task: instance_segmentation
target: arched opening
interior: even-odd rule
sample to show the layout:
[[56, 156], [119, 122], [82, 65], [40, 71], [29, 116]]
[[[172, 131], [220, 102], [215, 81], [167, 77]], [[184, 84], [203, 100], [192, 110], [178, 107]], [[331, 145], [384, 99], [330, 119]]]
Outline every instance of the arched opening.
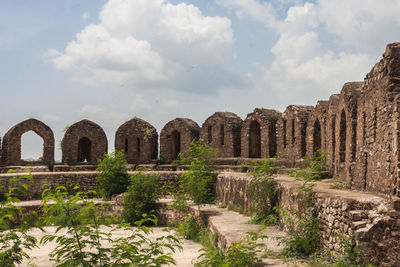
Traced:
[[224, 130], [224, 126], [222, 123], [220, 126], [220, 145], [223, 146], [225, 142], [224, 141], [225, 134]]
[[141, 143], [141, 141], [139, 137], [137, 137], [136, 140], [136, 144], [137, 148], [136, 146], [137, 156], [137, 160], [138, 162], [140, 161], [141, 147], [140, 149]]
[[269, 148], [269, 157], [273, 157], [275, 156], [277, 152], [277, 148], [276, 125], [276, 121], [272, 122], [270, 122], [268, 130]]
[[317, 118], [314, 124], [313, 131], [313, 152], [316, 152], [321, 150], [321, 125], [318, 119]]
[[301, 126], [300, 133], [300, 141], [301, 157], [305, 157], [306, 155], [306, 136], [307, 126], [307, 122], [302, 122], [300, 126]]
[[291, 132], [291, 144], [294, 144], [295, 142], [295, 119], [292, 119], [291, 127], [292, 125]]
[[340, 117], [339, 139], [339, 161], [341, 162], [345, 162], [346, 156], [346, 135], [347, 131], [346, 127], [347, 127], [346, 119], [346, 115], [344, 110], [342, 110]]
[[37, 134], [33, 131], [28, 131], [21, 136], [21, 160], [28, 161], [40, 161], [43, 159], [44, 147], [44, 140]]
[[78, 162], [91, 162], [91, 148], [92, 144], [90, 140], [88, 138], [84, 137], [80, 139], [78, 143]]
[[127, 153], [128, 153], [129, 149], [128, 143], [128, 139], [126, 138], [125, 137], [125, 141], [124, 152]]
[[171, 150], [172, 157], [173, 159], [177, 159], [181, 149], [181, 136], [179, 132], [175, 130], [174, 130], [171, 135], [172, 139], [172, 152]]
[[283, 120], [283, 145], [285, 149], [287, 145], [287, 121], [285, 120]]
[[211, 144], [212, 142], [212, 126], [208, 126], [208, 144]]
[[261, 134], [260, 125], [257, 121], [253, 121], [250, 123], [249, 142], [249, 157], [252, 158], [260, 158], [261, 156]]

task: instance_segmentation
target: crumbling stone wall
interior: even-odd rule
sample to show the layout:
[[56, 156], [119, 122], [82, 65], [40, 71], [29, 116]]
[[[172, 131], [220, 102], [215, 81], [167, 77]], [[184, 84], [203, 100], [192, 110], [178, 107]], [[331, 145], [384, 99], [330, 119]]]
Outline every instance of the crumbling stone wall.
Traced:
[[342, 180], [350, 180], [354, 177], [356, 157], [356, 142], [357, 120], [357, 102], [361, 92], [362, 82], [350, 82], [344, 84], [339, 99], [336, 118], [335, 135], [336, 140], [335, 163], [334, 175]]
[[171, 162], [176, 159], [179, 153], [185, 153], [189, 151], [190, 145], [193, 139], [199, 139], [200, 128], [197, 123], [190, 119], [186, 118], [176, 118], [166, 124], [163, 128], [160, 133], [160, 153], [164, 158], [166, 162]]
[[295, 105], [289, 105], [286, 109], [282, 116], [278, 122], [278, 152], [282, 158], [293, 159], [293, 160], [300, 159], [306, 156], [307, 148], [307, 134], [306, 136], [308, 119], [314, 108], [313, 106]]
[[329, 101], [318, 101], [317, 104], [310, 115], [308, 119], [307, 128], [307, 154], [306, 152], [307, 157], [311, 158], [315, 151], [319, 150], [323, 153], [327, 151], [326, 137], [327, 137], [326, 131], [327, 121], [326, 122], [327, 116], [328, 107]]
[[218, 157], [240, 157], [241, 141], [241, 127], [243, 122], [242, 119], [235, 114], [231, 112], [216, 112], [211, 116], [206, 119], [202, 126], [200, 133], [200, 142], [203, 144], [207, 144], [214, 148], [218, 149]]
[[243, 123], [241, 133], [241, 156], [247, 158], [266, 158], [275, 156], [277, 149], [277, 143], [276, 128], [277, 122], [281, 115], [280, 111], [273, 110], [271, 109], [257, 108], [251, 113], [249, 113]]
[[399, 193], [398, 167], [399, 157], [400, 119], [399, 100], [400, 86], [398, 81], [400, 80], [400, 43], [388, 45], [381, 61], [374, 66], [370, 72], [366, 75], [361, 95], [358, 102], [357, 131], [357, 148], [356, 169], [353, 179], [353, 188], [382, 193], [390, 195]]
[[97, 124], [91, 121], [85, 119], [78, 122], [70, 126], [65, 133], [61, 144], [62, 150], [62, 162], [70, 164], [74, 164], [86, 162], [88, 163], [97, 164], [98, 159], [101, 159], [107, 151], [107, 138], [105, 133], [103, 129]]
[[335, 133], [336, 135], [336, 118], [337, 110], [339, 99], [340, 94], [335, 94], [330, 96], [328, 103], [326, 118], [326, 130], [325, 134], [327, 158], [327, 164], [330, 172], [333, 173], [335, 161], [335, 155], [337, 147]]
[[[36, 164], [41, 164], [52, 165], [54, 162], [54, 135], [52, 131], [49, 126], [38, 120], [34, 119], [28, 119], [14, 126], [5, 134], [3, 138], [2, 151], [2, 161], [7, 165], [15, 165]], [[35, 161], [29, 161], [29, 162], [21, 160], [21, 137], [25, 132], [33, 131], [43, 139], [43, 153], [42, 157]]]
[[149, 123], [141, 119], [137, 118], [133, 118], [120, 126], [117, 130], [115, 136], [115, 151], [122, 151], [125, 153], [127, 162], [133, 164], [150, 163], [152, 159], [157, 159], [158, 151], [158, 134], [155, 128]]

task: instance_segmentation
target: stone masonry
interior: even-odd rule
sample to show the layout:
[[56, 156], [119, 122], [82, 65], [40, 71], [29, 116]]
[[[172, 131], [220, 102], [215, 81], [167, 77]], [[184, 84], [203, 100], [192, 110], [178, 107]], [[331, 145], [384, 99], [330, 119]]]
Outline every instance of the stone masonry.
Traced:
[[278, 124], [277, 141], [278, 139], [278, 152], [282, 158], [294, 159], [298, 159], [302, 158], [306, 156], [307, 148], [307, 124], [309, 116], [313, 112], [314, 108], [313, 106], [296, 105], [292, 105], [287, 107], [281, 118], [279, 119]]
[[280, 111], [272, 110], [273, 109], [256, 108], [253, 112], [248, 114], [243, 124], [241, 134], [241, 156], [247, 158], [258, 158], [271, 157], [275, 156], [277, 149], [276, 130], [276, 126], [277, 122], [281, 115]]
[[193, 139], [199, 139], [200, 128], [197, 123], [190, 119], [186, 118], [176, 118], [165, 125], [161, 131], [160, 136], [160, 152], [163, 156], [166, 162], [171, 162], [176, 159], [180, 153], [185, 153], [189, 151], [190, 145]]
[[306, 153], [307, 157], [311, 158], [316, 151], [319, 150], [323, 151], [327, 151], [326, 138], [327, 137], [326, 130], [326, 122], [328, 107], [328, 101], [318, 101], [308, 120], [307, 127], [307, 136], [306, 145], [307, 149]]
[[[54, 135], [52, 131], [49, 126], [38, 120], [34, 119], [29, 119], [19, 123], [11, 128], [3, 137], [2, 152], [2, 160], [5, 165], [12, 165], [39, 164], [52, 165], [54, 162]], [[34, 132], [43, 139], [43, 152], [42, 157], [34, 161], [24, 162], [21, 158], [21, 136], [25, 133], [30, 131]]]
[[152, 125], [145, 121], [141, 119], [135, 117], [121, 125], [117, 130], [115, 136], [115, 150], [124, 152], [128, 163], [133, 164], [150, 163], [152, 160], [157, 159], [158, 153], [158, 135], [156, 129]]
[[231, 112], [216, 112], [211, 116], [206, 119], [202, 126], [200, 133], [200, 142], [203, 144], [207, 144], [214, 148], [218, 149], [218, 157], [240, 157], [241, 141], [241, 128], [243, 123], [242, 119], [235, 114]]
[[84, 162], [97, 164], [98, 159], [102, 158], [107, 151], [107, 138], [105, 133], [101, 127], [97, 124], [91, 121], [87, 120], [82, 120], [70, 126], [65, 133], [61, 143], [62, 149], [62, 162], [70, 164], [84, 163]]

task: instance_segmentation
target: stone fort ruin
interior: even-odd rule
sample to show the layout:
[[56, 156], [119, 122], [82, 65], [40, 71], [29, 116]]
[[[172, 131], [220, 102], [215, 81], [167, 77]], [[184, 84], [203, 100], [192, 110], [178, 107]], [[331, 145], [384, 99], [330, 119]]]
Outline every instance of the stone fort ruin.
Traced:
[[[177, 118], [167, 123], [161, 131], [158, 150], [158, 133], [151, 124], [139, 118], [135, 118], [121, 125], [115, 133], [115, 149], [124, 151], [128, 162], [132, 164], [145, 164], [156, 163], [159, 151], [167, 163], [174, 161], [180, 152], [187, 152], [193, 139], [197, 139], [202, 143], [217, 148], [219, 158], [233, 161], [237, 158], [268, 158], [279, 154], [289, 167], [304, 157], [311, 157], [315, 151], [319, 150], [327, 152], [328, 165], [331, 176], [343, 181], [350, 181], [351, 189], [364, 192], [372, 198], [361, 202], [337, 193], [322, 193], [317, 201], [319, 216], [326, 227], [324, 239], [327, 247], [337, 249], [330, 227], [337, 226], [348, 234], [354, 234], [358, 245], [365, 248], [380, 259], [392, 263], [400, 264], [400, 258], [388, 254], [400, 254], [400, 213], [400, 201], [396, 198], [400, 197], [400, 42], [387, 45], [382, 59], [375, 65], [362, 82], [350, 82], [344, 84], [339, 94], [334, 94], [324, 101], [318, 101], [315, 106], [289, 105], [283, 113], [272, 109], [257, 108], [243, 120], [232, 112], [217, 112], [205, 120], [201, 127], [190, 118]], [[54, 166], [53, 172], [57, 170], [54, 160], [54, 136], [52, 130], [41, 121], [30, 119], [13, 126], [4, 136], [1, 143], [1, 163], [3, 167], [30, 164]], [[95, 123], [84, 119], [70, 126], [65, 133], [62, 143], [62, 164], [79, 165], [83, 163], [95, 163], [107, 150], [107, 138], [101, 127]], [[246, 206], [247, 201], [243, 194], [244, 183], [233, 176], [222, 174], [218, 177], [217, 198]], [[33, 131], [44, 139], [43, 156], [35, 162], [24, 162], [21, 158], [21, 135], [29, 131]], [[376, 210], [383, 202], [391, 204], [375, 214], [382, 214], [374, 217], [363, 213]], [[282, 197], [290, 198], [291, 187], [289, 185]], [[53, 176], [62, 179], [63, 175], [54, 172]], [[374, 197], [383, 199], [381, 203], [374, 202]], [[374, 222], [378, 217], [383, 219], [378, 223]]]

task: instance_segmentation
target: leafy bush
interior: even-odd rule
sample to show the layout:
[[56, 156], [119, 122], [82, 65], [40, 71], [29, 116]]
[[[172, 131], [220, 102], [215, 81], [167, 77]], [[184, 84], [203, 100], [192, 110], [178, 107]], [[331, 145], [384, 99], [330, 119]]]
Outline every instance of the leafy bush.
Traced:
[[[0, 203], [0, 266], [11, 267], [21, 263], [24, 259], [28, 259], [30, 258], [26, 251], [36, 247], [37, 239], [27, 233], [29, 226], [17, 222], [18, 218], [22, 215], [23, 208], [17, 207], [14, 203], [20, 202], [20, 196], [27, 196], [28, 184], [24, 183], [17, 186], [11, 187], [4, 195], [4, 199]], [[20, 175], [12, 178], [8, 181], [12, 185], [18, 182], [21, 183], [23, 180], [34, 181], [30, 173], [26, 175]], [[10, 172], [15, 172], [11, 170]]]
[[200, 227], [193, 216], [188, 216], [183, 222], [178, 225], [177, 229], [176, 229], [179, 235], [186, 239], [192, 240], [201, 244], [206, 248], [214, 248], [216, 241], [216, 235], [215, 233], [211, 233], [208, 229]]
[[322, 152], [321, 150], [316, 150], [318, 151], [315, 151], [312, 158], [309, 158], [305, 157], [304, 160], [304, 165], [305, 167], [300, 170], [296, 171], [296, 170], [292, 171], [289, 175], [296, 178], [308, 178], [314, 180], [320, 180], [329, 177], [329, 173], [327, 171], [327, 156], [326, 152]]
[[[174, 264], [175, 262], [171, 253], [177, 248], [181, 249], [178, 239], [172, 235], [162, 236], [153, 241], [147, 236], [153, 231], [142, 224], [152, 222], [157, 225], [157, 220], [155, 216], [149, 217], [145, 214], [140, 221], [135, 223], [138, 227], [132, 228], [127, 224], [121, 224], [117, 226], [110, 227], [111, 219], [103, 217], [108, 208], [106, 204], [96, 204], [91, 200], [87, 198], [87, 194], [79, 192], [74, 196], [68, 198], [68, 194], [64, 187], [58, 187], [55, 193], [50, 192], [47, 188], [43, 193], [42, 202], [44, 215], [43, 219], [46, 225], [58, 225], [55, 234], [47, 234], [42, 237], [41, 243], [46, 243], [55, 240], [57, 244], [50, 255], [52, 260], [56, 262], [56, 266], [160, 266], [163, 264]], [[120, 228], [129, 232], [126, 237], [112, 239], [112, 233]], [[58, 234], [63, 229], [67, 229], [67, 234]], [[166, 248], [170, 252], [165, 252]], [[107, 230], [103, 230], [105, 226]]]
[[97, 169], [96, 169], [99, 173], [97, 180], [99, 184], [99, 190], [100, 194], [104, 199], [109, 200], [113, 194], [119, 194], [125, 192], [129, 184], [129, 176], [127, 173], [127, 162], [125, 159], [125, 155], [122, 151], [118, 151], [110, 154], [105, 153], [103, 159], [99, 160]]
[[198, 205], [210, 203], [214, 202], [213, 193], [213, 185], [216, 179], [215, 166], [212, 161], [217, 156], [217, 151], [207, 145], [202, 145], [197, 141], [193, 139], [188, 154], [180, 154], [181, 163], [187, 166], [188, 170], [182, 176], [180, 180], [181, 190], [179, 197], [185, 199], [189, 199]]
[[123, 218], [128, 222], [132, 224], [137, 221], [142, 219], [142, 214], [149, 214], [153, 212], [156, 208], [156, 202], [159, 197], [159, 192], [158, 177], [153, 175], [145, 175], [139, 172], [134, 174], [131, 178], [131, 182], [127, 190], [123, 204]]
[[271, 223], [272, 221], [270, 215], [275, 215], [276, 213], [274, 208], [276, 207], [280, 188], [279, 184], [276, 182], [275, 178], [278, 172], [278, 168], [272, 160], [264, 160], [262, 161], [254, 161], [251, 166], [249, 170], [249, 174], [252, 179], [249, 187], [247, 191], [247, 195], [252, 202], [252, 212], [256, 212], [256, 214], [253, 218], [252, 222], [259, 223], [266, 222]]
[[225, 253], [217, 248], [203, 249], [200, 251], [204, 252], [198, 257], [199, 261], [194, 265], [197, 267], [221, 267], [219, 266], [228, 267], [256, 266], [258, 266], [262, 261], [260, 255], [263, 251], [264, 245], [265, 244], [258, 242], [259, 237], [260, 239], [267, 238], [264, 236], [260, 236], [255, 233], [249, 232], [246, 237], [232, 243], [229, 247]]

